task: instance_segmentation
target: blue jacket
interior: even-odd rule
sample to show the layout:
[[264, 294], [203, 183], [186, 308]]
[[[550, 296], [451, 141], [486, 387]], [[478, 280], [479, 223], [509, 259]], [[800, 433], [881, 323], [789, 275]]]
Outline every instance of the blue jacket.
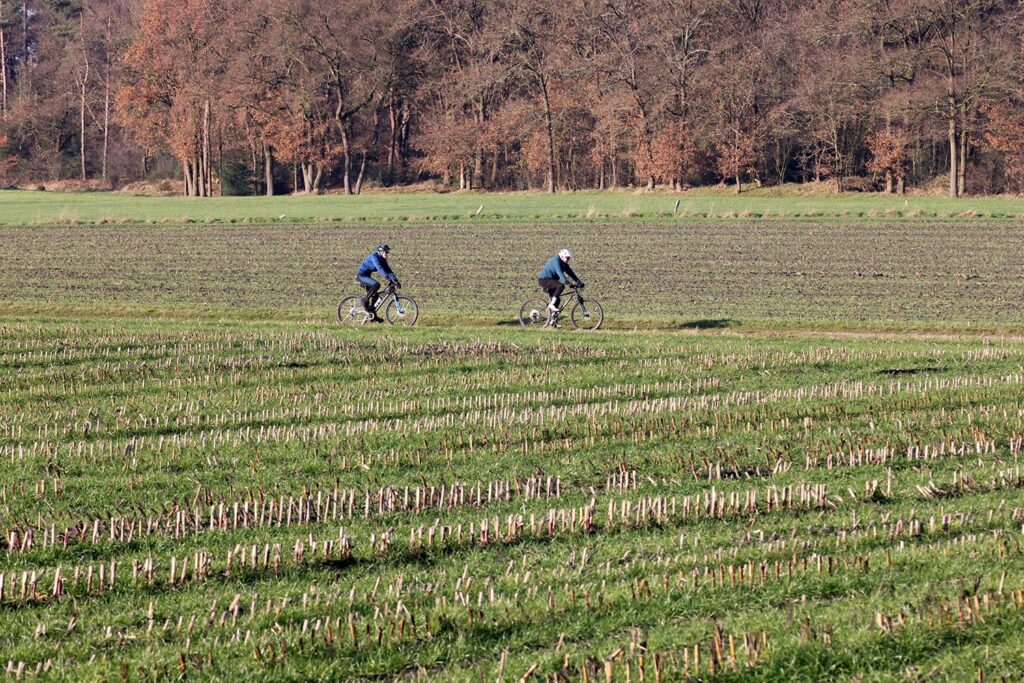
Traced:
[[555, 255], [548, 261], [538, 275], [538, 279], [557, 279], [564, 283], [568, 283], [567, 277], [571, 277], [574, 281], [579, 282], [579, 278], [567, 263], [563, 262], [559, 256]]
[[382, 275], [392, 280], [397, 280], [397, 277], [389, 265], [386, 259], [383, 258], [375, 251], [365, 258], [362, 262], [357, 272], [357, 276], [368, 276], [375, 272], [379, 272]]

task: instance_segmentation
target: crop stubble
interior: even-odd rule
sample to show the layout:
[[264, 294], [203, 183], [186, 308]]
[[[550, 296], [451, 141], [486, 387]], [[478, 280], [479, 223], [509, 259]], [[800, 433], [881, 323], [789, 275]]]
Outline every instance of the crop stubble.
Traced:
[[177, 673], [219, 679], [402, 677], [612, 679], [747, 678], [894, 677], [918, 671], [953, 680], [1019, 672], [1024, 580], [1020, 551], [1023, 348], [1019, 343], [768, 340], [639, 335], [540, 337], [519, 332], [415, 331], [377, 336], [306, 325], [148, 323], [82, 320], [71, 323], [11, 322], [0, 324], [0, 554], [0, 647], [12, 671], [58, 678], [164, 678]]

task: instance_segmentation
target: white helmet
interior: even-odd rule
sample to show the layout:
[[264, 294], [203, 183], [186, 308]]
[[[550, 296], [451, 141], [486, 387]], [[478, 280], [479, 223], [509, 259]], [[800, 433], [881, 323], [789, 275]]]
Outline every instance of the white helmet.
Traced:
[[559, 257], [563, 259], [573, 259], [573, 253], [568, 249], [564, 248], [559, 251]]

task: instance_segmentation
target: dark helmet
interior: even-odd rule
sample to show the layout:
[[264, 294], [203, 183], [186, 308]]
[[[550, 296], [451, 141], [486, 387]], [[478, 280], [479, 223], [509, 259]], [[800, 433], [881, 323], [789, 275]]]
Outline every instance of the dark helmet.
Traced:
[[389, 245], [385, 244], [382, 243], [377, 246], [377, 250], [378, 252], [382, 252], [389, 253], [391, 250]]

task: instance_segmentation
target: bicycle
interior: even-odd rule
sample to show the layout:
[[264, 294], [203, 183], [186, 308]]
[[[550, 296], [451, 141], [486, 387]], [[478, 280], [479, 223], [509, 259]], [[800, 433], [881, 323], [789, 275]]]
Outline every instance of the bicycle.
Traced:
[[337, 308], [337, 316], [340, 323], [344, 325], [363, 324], [370, 322], [380, 309], [384, 307], [384, 318], [389, 324], [410, 327], [416, 324], [418, 317], [418, 305], [410, 296], [398, 295], [396, 286], [393, 281], [389, 281], [388, 285], [378, 298], [372, 313], [365, 310], [362, 297], [353, 295], [342, 299]]
[[[585, 301], [580, 287], [569, 285], [567, 294], [563, 294], [561, 311], [568, 311], [569, 318], [575, 328], [580, 329], [595, 330], [599, 329], [603, 322], [603, 307], [597, 300], [588, 297]], [[534, 296], [526, 300], [520, 308], [519, 321], [523, 327], [539, 326], [544, 327], [558, 327], [557, 322], [560, 314], [551, 315], [547, 308], [549, 299]]]

